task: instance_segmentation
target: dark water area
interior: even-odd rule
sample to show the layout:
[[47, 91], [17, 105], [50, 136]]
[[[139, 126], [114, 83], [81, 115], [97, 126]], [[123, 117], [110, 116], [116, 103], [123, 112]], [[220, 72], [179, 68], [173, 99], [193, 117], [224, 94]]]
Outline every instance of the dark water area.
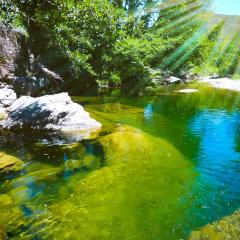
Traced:
[[[167, 91], [160, 96], [131, 98], [123, 97], [73, 97], [74, 101], [83, 104], [92, 117], [103, 123], [103, 128], [98, 137], [80, 142], [71, 142], [63, 137], [45, 134], [0, 132], [0, 151], [20, 158], [26, 164], [20, 172], [1, 176], [0, 191], [0, 226], [7, 232], [9, 239], [140, 239], [152, 240], [188, 239], [190, 232], [232, 213], [240, 207], [240, 93], [201, 87], [198, 92], [190, 94], [180, 94]], [[118, 133], [113, 130], [120, 127], [129, 129]]]

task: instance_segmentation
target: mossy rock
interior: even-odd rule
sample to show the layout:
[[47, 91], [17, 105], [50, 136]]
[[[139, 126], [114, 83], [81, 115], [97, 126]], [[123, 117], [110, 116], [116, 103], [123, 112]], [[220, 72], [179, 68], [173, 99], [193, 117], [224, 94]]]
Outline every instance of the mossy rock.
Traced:
[[6, 240], [7, 238], [7, 236], [5, 231], [0, 225], [0, 240]]
[[9, 172], [10, 171], [19, 171], [23, 169], [23, 165], [24, 163], [18, 158], [14, 156], [8, 154], [4, 152], [0, 152], [0, 174]]
[[17, 177], [11, 180], [7, 180], [4, 185], [6, 191], [7, 190], [13, 189], [11, 191], [16, 192], [18, 188], [24, 190], [23, 192], [27, 192], [26, 191], [25, 187], [33, 182], [36, 183], [48, 181], [53, 181], [57, 179], [57, 175], [62, 173], [63, 171], [63, 167], [59, 166], [53, 166], [49, 164], [39, 163], [33, 163], [27, 166], [26, 167], [26, 172], [27, 173], [22, 176]]
[[10, 195], [6, 194], [0, 194], [0, 240], [4, 239], [8, 239], [6, 237], [6, 232], [12, 232], [10, 233], [16, 232], [18, 231], [20, 227], [24, 225], [25, 223], [24, 217], [21, 210], [17, 207], [15, 205], [14, 200]]
[[58, 145], [52, 144], [53, 145], [42, 143], [43, 142], [38, 142], [34, 144], [32, 150], [34, 154], [35, 155], [43, 157], [48, 159], [48, 160], [53, 162], [54, 160], [59, 159], [63, 159], [63, 158], [65, 154], [68, 158], [72, 158], [74, 156], [78, 157], [83, 155], [83, 154], [85, 150], [84, 146], [81, 143], [77, 142], [69, 144]]
[[210, 224], [204, 227], [198, 231], [193, 231], [190, 237], [190, 240], [238, 240], [240, 236], [240, 210], [238, 210], [231, 215], [225, 217], [219, 221], [212, 224]]
[[[44, 239], [100, 239], [104, 240], [117, 239], [135, 240], [136, 239], [151, 239], [151, 235], [166, 237], [161, 233], [166, 232], [165, 228], [169, 228], [169, 232], [171, 232], [171, 226], [179, 221], [178, 218], [186, 205], [182, 206], [179, 199], [183, 194], [189, 191], [190, 185], [196, 176], [192, 172], [193, 165], [181, 155], [179, 151], [166, 141], [149, 135], [135, 128], [124, 126], [120, 126], [114, 130], [111, 134], [99, 138], [99, 143], [102, 147], [104, 152], [104, 166], [86, 175], [85, 179], [77, 174], [72, 176], [67, 183], [69, 193], [65, 193], [64, 197], [60, 194], [58, 203], [46, 207], [45, 211], [39, 219], [37, 218], [32, 222], [33, 226], [37, 226], [42, 219], [47, 218], [51, 227], [51, 232], [48, 227], [38, 231], [34, 229], [34, 232]], [[62, 188], [66, 191], [66, 186]], [[171, 191], [168, 190], [171, 185]]]
[[7, 194], [0, 194], [0, 209], [2, 209], [13, 206], [13, 199]]

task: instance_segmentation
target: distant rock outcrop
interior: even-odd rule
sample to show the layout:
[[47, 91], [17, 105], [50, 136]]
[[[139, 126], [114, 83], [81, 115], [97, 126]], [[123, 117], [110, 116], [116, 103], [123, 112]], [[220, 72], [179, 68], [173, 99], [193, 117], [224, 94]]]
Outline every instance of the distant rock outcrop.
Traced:
[[39, 60], [39, 56], [34, 56], [30, 49], [26, 36], [23, 31], [18, 30], [20, 29], [8, 28], [4, 24], [0, 23], [0, 82], [4, 82], [12, 85], [14, 89], [18, 95], [29, 95], [34, 96], [39, 95], [41, 91], [47, 88], [53, 87], [54, 89], [59, 87], [59, 86], [63, 81], [62, 77], [58, 74], [51, 70], [46, 66]]
[[207, 83], [211, 85], [216, 88], [222, 89], [235, 91], [240, 92], [240, 81], [227, 78], [216, 78], [207, 77], [200, 79], [200, 82]]

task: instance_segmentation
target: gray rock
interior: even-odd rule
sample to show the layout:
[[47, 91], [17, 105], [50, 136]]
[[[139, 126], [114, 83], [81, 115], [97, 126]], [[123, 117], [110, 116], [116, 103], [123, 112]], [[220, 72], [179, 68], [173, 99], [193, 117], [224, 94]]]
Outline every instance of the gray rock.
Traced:
[[240, 82], [239, 80], [235, 80], [227, 78], [219, 78], [205, 77], [201, 79], [200, 78], [200, 82], [207, 83], [211, 85], [216, 88], [221, 89], [229, 90], [233, 91], [240, 92]]
[[26, 36], [21, 32], [16, 29], [11, 29], [7, 28], [4, 24], [0, 23], [0, 79], [7, 79], [12, 77], [17, 74], [18, 75], [25, 75], [27, 71], [28, 67], [28, 50], [26, 44]]
[[8, 117], [4, 123], [2, 128], [9, 129], [33, 129], [58, 131], [70, 135], [76, 136], [77, 140], [80, 140], [84, 138], [89, 138], [91, 133], [96, 131], [101, 128], [101, 124], [95, 120], [90, 117], [88, 112], [85, 111], [82, 106], [76, 103], [72, 102], [70, 98], [67, 93], [62, 93], [58, 94], [52, 95], [47, 95], [40, 97], [34, 98], [29, 96], [25, 96], [21, 97], [14, 102], [9, 108], [9, 113]]
[[170, 84], [176, 83], [180, 83], [182, 80], [180, 78], [172, 76], [170, 76], [170, 77], [166, 79], [167, 83], [172, 83]]
[[7, 108], [17, 99], [17, 95], [16, 94], [12, 88], [12, 87], [6, 84], [2, 83], [0, 83], [0, 119], [3, 119], [7, 117]]

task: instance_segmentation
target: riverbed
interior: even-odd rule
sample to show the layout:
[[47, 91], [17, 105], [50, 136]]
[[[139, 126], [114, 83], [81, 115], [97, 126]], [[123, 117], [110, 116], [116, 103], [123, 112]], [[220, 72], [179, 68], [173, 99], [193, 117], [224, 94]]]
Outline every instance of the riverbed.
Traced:
[[90, 97], [73, 97], [74, 101], [83, 105], [91, 116], [103, 124], [103, 130], [89, 140], [74, 142], [60, 136], [32, 133], [16, 133], [0, 130], [0, 151], [19, 158], [25, 163], [22, 171], [1, 176], [0, 193], [0, 226], [7, 234], [9, 239], [74, 239], [91, 240], [95, 239], [108, 240], [122, 239], [127, 240], [167, 240], [188, 239], [191, 232], [231, 214], [240, 207], [240, 93], [203, 86], [198, 88], [199, 91], [187, 94], [180, 93], [167, 89], [159, 96], [137, 97], [112, 97], [108, 96]]

